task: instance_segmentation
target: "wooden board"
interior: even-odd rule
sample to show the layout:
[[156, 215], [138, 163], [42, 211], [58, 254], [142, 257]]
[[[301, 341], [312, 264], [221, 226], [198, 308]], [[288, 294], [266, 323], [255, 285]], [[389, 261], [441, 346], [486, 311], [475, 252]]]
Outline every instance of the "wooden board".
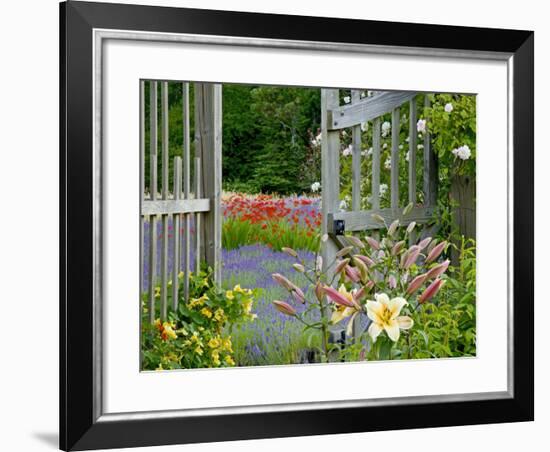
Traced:
[[154, 201], [150, 200], [145, 200], [142, 205], [141, 211], [142, 215], [171, 214], [183, 214], [199, 212], [210, 212], [210, 199], [202, 198], [204, 199], [181, 199], [159, 200]]
[[413, 208], [411, 212], [404, 217], [402, 214], [402, 209], [387, 209], [373, 210], [354, 212], [344, 212], [332, 213], [328, 215], [328, 224], [332, 231], [332, 227], [334, 220], [345, 220], [345, 232], [363, 231], [368, 230], [379, 229], [384, 226], [379, 222], [372, 218], [372, 214], [377, 214], [384, 218], [388, 225], [396, 219], [399, 219], [401, 225], [406, 225], [414, 221], [417, 223], [426, 223], [432, 219], [434, 208], [430, 207], [422, 207], [418, 208]]
[[417, 93], [405, 92], [383, 92], [374, 96], [365, 98], [354, 104], [329, 109], [327, 113], [327, 126], [329, 130], [336, 130], [346, 128], [372, 120], [392, 111], [414, 97]]

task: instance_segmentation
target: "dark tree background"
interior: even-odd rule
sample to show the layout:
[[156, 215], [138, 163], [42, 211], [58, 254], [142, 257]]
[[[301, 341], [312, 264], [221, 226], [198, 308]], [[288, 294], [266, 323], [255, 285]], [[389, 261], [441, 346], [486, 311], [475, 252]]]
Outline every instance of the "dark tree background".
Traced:
[[[309, 143], [320, 127], [320, 89], [309, 88], [256, 86], [223, 84], [223, 181], [225, 189], [255, 193], [261, 192], [287, 194], [308, 191], [311, 183], [320, 179], [319, 168], [319, 157]], [[182, 84], [170, 82], [169, 87], [169, 132], [170, 166], [175, 155], [182, 155], [183, 139]], [[145, 186], [150, 187], [149, 158], [150, 134], [149, 130], [150, 110], [149, 96], [150, 84], [145, 83], [146, 131]], [[159, 82], [158, 87], [158, 122], [159, 176], [162, 170], [160, 155], [161, 145], [161, 99]], [[193, 157], [193, 83], [190, 88], [191, 152]]]

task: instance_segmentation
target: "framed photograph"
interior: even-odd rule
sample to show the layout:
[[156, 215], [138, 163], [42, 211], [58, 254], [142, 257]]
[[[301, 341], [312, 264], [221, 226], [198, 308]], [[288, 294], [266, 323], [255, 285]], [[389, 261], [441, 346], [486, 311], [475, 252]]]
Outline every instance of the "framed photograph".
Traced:
[[60, 447], [65, 451], [534, 420], [533, 256], [533, 32], [522, 31], [68, 1], [61, 4], [61, 153]]

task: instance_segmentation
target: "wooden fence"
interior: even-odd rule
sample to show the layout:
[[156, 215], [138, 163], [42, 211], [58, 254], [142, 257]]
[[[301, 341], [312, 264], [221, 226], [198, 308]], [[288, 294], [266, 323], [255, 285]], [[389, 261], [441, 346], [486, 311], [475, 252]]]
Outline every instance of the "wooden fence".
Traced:
[[[191, 144], [190, 83], [184, 82], [181, 87], [182, 99], [183, 142], [180, 150], [170, 163], [169, 128], [169, 81], [140, 81], [140, 174], [141, 211], [140, 228], [142, 249], [140, 275], [141, 289], [145, 288], [150, 323], [157, 318], [166, 319], [168, 311], [168, 301], [171, 297], [171, 309], [177, 309], [182, 290], [183, 300], [188, 300], [191, 268], [199, 269], [204, 262], [213, 269], [214, 280], [218, 282], [220, 278], [221, 222], [221, 84], [194, 83], [194, 119], [195, 141]], [[146, 187], [146, 130], [147, 126], [149, 139], [149, 182]], [[149, 121], [146, 120], [145, 83], [149, 83]], [[148, 248], [145, 253], [145, 234], [148, 234]], [[148, 268], [147, 282], [144, 278], [146, 264]], [[159, 130], [159, 102], [160, 106], [160, 135]], [[161, 170], [159, 179], [159, 156]], [[160, 103], [158, 98], [160, 84]], [[160, 269], [158, 259], [160, 253]]]

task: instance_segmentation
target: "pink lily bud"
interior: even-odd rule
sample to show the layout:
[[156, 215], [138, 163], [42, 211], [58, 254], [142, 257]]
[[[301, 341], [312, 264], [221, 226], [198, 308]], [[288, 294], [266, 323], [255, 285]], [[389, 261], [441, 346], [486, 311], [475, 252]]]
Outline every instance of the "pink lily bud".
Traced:
[[304, 273], [305, 271], [305, 269], [303, 265], [296, 263], [292, 265], [292, 266], [296, 271], [300, 273]]
[[435, 266], [427, 272], [427, 279], [437, 278], [438, 277], [442, 275], [447, 269], [451, 261], [447, 259], [442, 263]]
[[402, 268], [407, 269], [414, 263], [415, 263], [421, 251], [418, 245], [414, 245], [409, 248], [407, 257]]
[[396, 232], [397, 228], [399, 225], [399, 220], [394, 220], [388, 228], [387, 233], [387, 235], [391, 237]]
[[412, 280], [407, 289], [406, 292], [409, 296], [415, 292], [423, 285], [427, 278], [427, 274], [423, 274], [417, 276]]
[[325, 295], [322, 284], [319, 282], [318, 282], [315, 287], [315, 294], [318, 300], [319, 301], [323, 301], [323, 299]]
[[293, 297], [296, 301], [301, 303], [304, 304], [305, 302], [305, 297], [303, 291], [300, 289], [296, 290], [293, 290], [291, 293]]
[[353, 262], [356, 267], [359, 271], [361, 278], [362, 281], [366, 281], [368, 277], [368, 268], [366, 264], [361, 260], [355, 257], [352, 258]]
[[434, 297], [441, 288], [444, 285], [445, 281], [438, 278], [437, 278], [430, 284], [422, 294], [419, 299], [418, 301], [421, 305], [422, 304]]
[[436, 245], [438, 243], [438, 239], [433, 239], [427, 248], [427, 253], [429, 254]]
[[403, 216], [407, 216], [412, 210], [414, 206], [412, 202], [405, 207], [402, 213]]
[[407, 227], [406, 232], [409, 234], [413, 231], [416, 225], [416, 222], [412, 221], [414, 222], [409, 223], [409, 225]]
[[398, 241], [393, 247], [391, 251], [391, 253], [394, 257], [395, 256], [401, 251], [405, 244], [405, 241]]
[[291, 282], [290, 283], [290, 289], [291, 293], [294, 297], [294, 298], [303, 303], [305, 303], [305, 295], [301, 289], [297, 286]]
[[281, 250], [287, 254], [291, 256], [297, 258], [295, 257], [299, 257], [298, 256], [297, 252], [293, 249], [288, 247], [282, 247]]
[[367, 291], [368, 290], [372, 289], [374, 286], [374, 281], [370, 280], [364, 285], [364, 287]]
[[432, 249], [430, 253], [428, 255], [425, 262], [426, 264], [431, 262], [438, 258], [439, 256], [443, 251], [447, 245], [447, 241], [443, 241]]
[[337, 274], [341, 272], [350, 261], [349, 257], [338, 262], [333, 272]]
[[284, 314], [291, 316], [295, 316], [296, 314], [296, 310], [289, 304], [283, 301], [276, 300], [272, 301], [272, 302], [277, 310]]
[[377, 214], [372, 214], [371, 217], [373, 219], [379, 223], [381, 224], [385, 224], [385, 220], [384, 219], [381, 215]]
[[431, 237], [426, 237], [426, 238], [419, 242], [418, 245], [420, 248], [420, 250], [422, 250], [428, 246], [432, 239]]
[[405, 263], [410, 252], [411, 251], [407, 249], [402, 255], [400, 261], [400, 266], [403, 267], [404, 267]]
[[323, 288], [328, 297], [337, 304], [348, 307], [353, 307], [356, 305], [355, 304], [343, 295], [340, 292], [333, 288], [328, 286], [326, 286]]
[[360, 255], [356, 254], [357, 255], [353, 255], [353, 257], [362, 261], [369, 267], [371, 267], [375, 265], [375, 262], [371, 259], [368, 257], [364, 255]]
[[[354, 297], [357, 301], [359, 301], [363, 299], [367, 294], [367, 290], [365, 286], [363, 286], [355, 292]], [[370, 280], [369, 282], [371, 282]]]
[[292, 284], [287, 278], [282, 275], [278, 273], [274, 273], [273, 275], [272, 273], [272, 278], [278, 283], [285, 288], [290, 291], [292, 290]]
[[397, 282], [396, 278], [393, 274], [388, 277], [388, 285], [391, 289], [395, 289], [397, 286]]
[[380, 249], [380, 245], [379, 244], [374, 238], [370, 237], [367, 236], [365, 239], [371, 248], [378, 250]]
[[349, 253], [353, 250], [354, 247], [353, 246], [349, 246], [341, 249], [334, 255], [337, 257], [342, 257]]
[[359, 271], [355, 268], [351, 267], [347, 264], [344, 269], [346, 275], [352, 282], [357, 283], [360, 281], [360, 275]]
[[323, 257], [319, 255], [316, 260], [316, 270], [317, 272], [321, 272], [322, 271], [323, 263]]
[[346, 239], [354, 246], [361, 249], [365, 247], [364, 243], [358, 238], [354, 236], [347, 236]]

